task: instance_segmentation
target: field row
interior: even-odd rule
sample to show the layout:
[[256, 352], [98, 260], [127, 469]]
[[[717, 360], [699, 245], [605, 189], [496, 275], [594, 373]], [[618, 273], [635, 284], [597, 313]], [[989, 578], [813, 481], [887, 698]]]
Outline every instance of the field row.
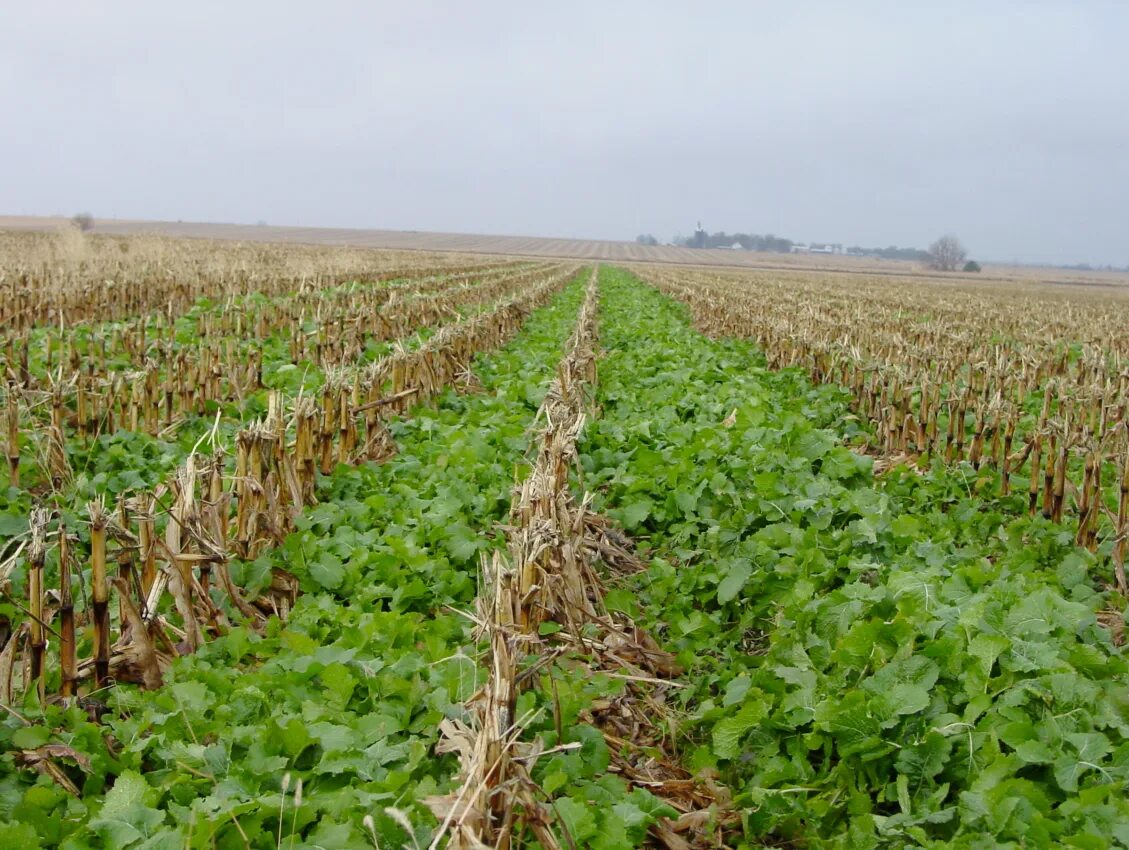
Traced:
[[[315, 479], [338, 465], [383, 459], [396, 451], [387, 419], [427, 401], [451, 385], [471, 380], [470, 364], [475, 354], [498, 347], [516, 333], [524, 318], [569, 282], [569, 270], [550, 269], [456, 291], [453, 298], [481, 290], [485, 303], [461, 317], [453, 305], [436, 314], [420, 313], [404, 330], [414, 332], [363, 371], [333, 375], [319, 386], [299, 385], [294, 396], [252, 382], [233, 399], [209, 398], [210, 410], [189, 403], [208, 391], [206, 381], [179, 406], [178, 440], [174, 445], [148, 435], [167, 428], [158, 407], [176, 404], [177, 393], [135, 393], [115, 406], [113, 396], [100, 418], [88, 419], [91, 396], [52, 394], [50, 426], [26, 432], [38, 460], [24, 475], [12, 454], [5, 526], [13, 535], [0, 576], [23, 567], [27, 572], [27, 609], [11, 612], [12, 636], [5, 647], [8, 676], [0, 676], [0, 701], [34, 687], [44, 694], [49, 670], [59, 669], [58, 690], [65, 699], [74, 695], [77, 683], [90, 678], [97, 689], [110, 680], [158, 683], [170, 660], [225, 629], [232, 609], [249, 622], [287, 615], [298, 590], [293, 571], [277, 568], [249, 583], [232, 581], [232, 560], [254, 561], [265, 548], [282, 544], [303, 508], [316, 504]], [[46, 652], [51, 604], [48, 587], [60, 587], [59, 604], [64, 615], [58, 656]], [[10, 395], [9, 420], [23, 412], [32, 390]], [[116, 544], [116, 574], [106, 572], [107, 543]], [[433, 317], [458, 319], [421, 338]], [[94, 627], [89, 643], [75, 640], [76, 623]], [[77, 571], [77, 593], [70, 587], [74, 557], [91, 568]], [[267, 336], [262, 349], [278, 349], [278, 336]], [[389, 304], [385, 316], [402, 316], [395, 304]]]
[[[534, 266], [487, 272], [477, 305], [427, 331], [427, 313], [405, 324], [425, 331], [358, 373], [379, 376], [375, 398], [331, 376], [185, 408], [180, 443], [121, 429], [130, 407], [114, 408], [115, 433], [83, 433], [65, 412], [57, 441], [75, 466], [71, 480], [30, 492], [50, 463], [21, 457], [28, 475], [5, 495], [0, 642], [0, 845], [33, 848], [390, 847], [693, 848], [794, 844], [819, 848], [1128, 846], [1129, 712], [1123, 699], [1129, 676], [1118, 642], [1125, 600], [1115, 592], [1111, 511], [1093, 548], [1000, 486], [1002, 469], [960, 453], [931, 464], [858, 415], [860, 400], [844, 358], [810, 380], [821, 363], [805, 329], [819, 326], [817, 309], [761, 351], [753, 304], [764, 295], [690, 272], [645, 275], [688, 307], [617, 268], [589, 272]], [[284, 363], [286, 323], [260, 341]], [[463, 297], [464, 281], [407, 298]], [[1059, 379], [1081, 374], [1068, 357]]]
[[170, 320], [202, 299], [218, 302], [253, 294], [267, 297], [319, 290], [356, 281], [377, 282], [503, 269], [513, 263], [509, 260], [484, 260], [475, 257], [319, 247], [265, 245], [167, 239], [153, 234], [126, 238], [91, 237], [67, 227], [55, 233], [0, 233], [0, 326], [18, 332], [42, 325], [71, 326], [82, 322], [120, 320], [133, 316], [162, 313]]
[[1073, 524], [1076, 543], [1113, 560], [1119, 591], [1129, 593], [1124, 566], [1129, 527], [1129, 305], [1122, 293], [1065, 293], [1049, 289], [956, 285], [909, 286], [876, 279], [796, 279], [647, 270], [645, 278], [691, 306], [698, 326], [709, 333], [753, 338], [775, 368], [802, 366], [815, 380], [849, 388], [856, 411], [872, 429], [868, 444], [889, 462], [923, 466], [934, 460], [967, 464], [978, 472], [976, 487], [992, 486], [1005, 498], [1014, 492], [1029, 513]]

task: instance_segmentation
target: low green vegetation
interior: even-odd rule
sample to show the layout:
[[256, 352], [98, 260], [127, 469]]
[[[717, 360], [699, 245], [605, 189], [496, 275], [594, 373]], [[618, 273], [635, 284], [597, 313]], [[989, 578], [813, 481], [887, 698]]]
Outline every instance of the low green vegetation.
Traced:
[[1073, 545], [1071, 532], [1043, 520], [1017, 516], [978, 494], [973, 468], [897, 470], [875, 479], [870, 460], [845, 448], [856, 426], [838, 389], [812, 386], [796, 370], [770, 374], [747, 343], [707, 340], [689, 328], [682, 308], [615, 271], [605, 273], [600, 419], [591, 425], [583, 442], [586, 485], [599, 493], [599, 503], [651, 550], [651, 569], [615, 598], [644, 621], [685, 664], [686, 759], [697, 770], [717, 770], [734, 791], [748, 842], [794, 842], [813, 847], [1129, 847], [1129, 677], [1123, 655], [1097, 617], [1105, 606], [1106, 566]]
[[[895, 468], [876, 477], [872, 459], [852, 450], [862, 433], [841, 388], [813, 385], [797, 370], [770, 372], [751, 343], [707, 338], [691, 328], [684, 309], [619, 269], [602, 269], [598, 407], [580, 438], [581, 470], [573, 485], [633, 537], [649, 567], [640, 574], [608, 580], [607, 605], [637, 620], [684, 667], [671, 700], [666, 756], [730, 789], [737, 817], [725, 841], [732, 847], [890, 848], [1129, 847], [1129, 670], [1105, 617], [1112, 604], [1106, 559], [1074, 546], [1071, 530], [1022, 512], [1022, 495], [1000, 500], [973, 467]], [[399, 451], [385, 463], [340, 467], [319, 480], [318, 505], [304, 512], [282, 547], [231, 565], [235, 583], [252, 595], [280, 567], [298, 576], [303, 592], [285, 625], [273, 619], [262, 634], [239, 625], [173, 664], [162, 689], [108, 688], [67, 709], [29, 699], [0, 715], [0, 849], [185, 850], [428, 847], [437, 823], [423, 800], [452, 791], [458, 764], [434, 753], [444, 717], [467, 717], [464, 703], [484, 681], [470, 624], [482, 555], [502, 546], [513, 485], [525, 473], [532, 423], [584, 297], [578, 281], [532, 317], [510, 346], [474, 362], [479, 386], [389, 423]], [[577, 849], [622, 850], [644, 846], [657, 819], [677, 814], [656, 795], [617, 776], [589, 710], [625, 692], [625, 680], [569, 665], [552, 664], [551, 686], [524, 691], [515, 708], [528, 736], [555, 750], [531, 770], [553, 818]], [[177, 438], [105, 434], [76, 467], [75, 501], [150, 485], [199, 439], [195, 423]], [[0, 506], [0, 533], [13, 536], [23, 528], [31, 497], [13, 489]], [[26, 756], [47, 746], [63, 778], [35, 770]]]
[[[381, 847], [428, 841], [434, 819], [418, 801], [448, 784], [456, 764], [432, 755], [440, 719], [459, 708], [479, 683], [467, 620], [456, 611], [472, 607], [479, 556], [495, 524], [506, 516], [516, 464], [523, 462], [527, 431], [576, 316], [583, 290], [575, 283], [549, 307], [535, 313], [513, 344], [475, 364], [482, 390], [464, 396], [447, 391], [436, 405], [392, 424], [401, 452], [382, 465], [341, 466], [320, 482], [319, 505], [306, 513], [284, 546], [251, 563], [232, 565], [237, 584], [251, 590], [269, 580], [271, 565], [297, 573], [305, 590], [284, 628], [276, 620], [263, 636], [239, 627], [175, 663], [165, 688], [151, 693], [120, 687], [96, 696], [110, 705], [102, 726], [91, 724], [82, 708], [40, 710], [31, 698], [15, 713], [0, 720], [0, 845], [16, 850], [42, 848], [276, 848], [317, 848], [373, 847], [362, 818], [370, 814]], [[47, 743], [69, 748], [60, 760], [81, 791], [74, 799], [47, 776], [15, 768], [17, 752]], [[303, 782], [300, 807], [294, 795], [300, 778]]]

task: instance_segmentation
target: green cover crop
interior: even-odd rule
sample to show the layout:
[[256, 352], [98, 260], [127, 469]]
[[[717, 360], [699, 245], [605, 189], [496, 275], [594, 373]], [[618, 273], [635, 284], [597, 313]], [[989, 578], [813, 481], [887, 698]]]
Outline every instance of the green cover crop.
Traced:
[[[571, 488], [630, 535], [648, 566], [641, 574], [607, 577], [605, 604], [637, 621], [685, 670], [666, 691], [671, 719], [659, 755], [730, 791], [727, 847], [866, 848], [1129, 847], [1129, 669], [1102, 614], [1118, 605], [1104, 559], [1075, 545], [1072, 531], [1040, 517], [1021, 516], [968, 463], [874, 473], [872, 459], [851, 449], [865, 436], [844, 388], [813, 384], [798, 368], [772, 372], [752, 343], [707, 337], [691, 328], [685, 308], [620, 270], [601, 269], [597, 408], [578, 439], [581, 468]], [[301, 514], [282, 546], [230, 565], [234, 581], [251, 596], [280, 567], [298, 576], [303, 592], [285, 625], [273, 619], [262, 633], [239, 625], [174, 663], [161, 690], [116, 687], [91, 695], [110, 709], [97, 725], [83, 706], [40, 708], [32, 698], [0, 715], [0, 848], [7, 850], [126, 848], [133, 850], [427, 847], [438, 822], [423, 800], [458, 791], [456, 758], [436, 755], [441, 720], [459, 716], [487, 675], [466, 616], [479, 594], [479, 558], [504, 544], [513, 487], [527, 472], [533, 420], [577, 317], [583, 289], [577, 282], [533, 315], [510, 346], [475, 360], [476, 391], [450, 392], [388, 424], [399, 451], [384, 463], [340, 466], [318, 480], [318, 505]], [[678, 814], [657, 795], [618, 776], [593, 713], [627, 691], [624, 678], [586, 668], [564, 652], [558, 659], [521, 659], [539, 678], [515, 702], [526, 739], [554, 749], [530, 767], [554, 831], [581, 848], [628, 850], [652, 842], [656, 825]], [[76, 473], [75, 493], [125, 490], [154, 479], [195, 441], [196, 429], [176, 440], [118, 434], [99, 438]], [[13, 488], [1, 506], [0, 530], [16, 534], [31, 498]], [[26, 757], [47, 747], [77, 795]], [[268, 379], [317, 386], [321, 375], [274, 370]], [[285, 359], [285, 345], [268, 343], [266, 364]], [[548, 639], [561, 625], [547, 620], [538, 631]]]
[[686, 663], [687, 759], [698, 769], [717, 769], [736, 794], [748, 842], [794, 842], [813, 847], [1129, 847], [1129, 679], [1123, 657], [1095, 616], [1106, 600], [1096, 588], [1094, 556], [1072, 546], [1072, 534], [1044, 520], [1015, 519], [972, 493], [970, 468], [871, 476], [871, 462], [842, 446], [856, 427], [840, 390], [811, 386], [797, 369], [772, 374], [748, 343], [709, 340], [689, 328], [683, 309], [617, 271], [604, 275], [602, 328], [609, 353], [602, 365], [599, 401], [605, 409], [583, 440], [586, 485], [600, 492], [599, 503], [652, 549], [651, 569], [618, 596], [619, 603], [637, 613]]
[[[305, 591], [284, 628], [275, 623], [262, 637], [240, 627], [175, 663], [167, 686], [153, 693], [117, 688], [106, 696], [113, 709], [102, 729], [90, 723], [81, 709], [22, 707], [23, 716], [42, 725], [28, 726], [10, 713], [0, 723], [0, 840], [3, 849], [276, 847], [281, 817], [284, 846], [342, 848], [373, 846], [362, 819], [369, 814], [382, 847], [410, 843], [405, 823], [425, 841], [432, 818], [417, 801], [446, 785], [456, 765], [432, 756], [440, 719], [478, 685], [467, 623], [448, 606], [467, 608], [474, 598], [478, 558], [496, 522], [505, 517], [515, 466], [523, 461], [525, 435], [574, 320], [583, 293], [576, 283], [545, 309], [536, 313], [512, 345], [475, 363], [482, 390], [465, 396], [447, 391], [436, 404], [392, 425], [401, 451], [384, 465], [340, 466], [319, 485], [321, 504], [304, 515], [283, 548], [232, 568], [242, 587], [268, 580], [272, 562], [298, 574]], [[71, 798], [48, 777], [14, 769], [15, 752], [47, 743], [68, 747], [89, 769], [72, 771], [81, 783], [79, 798]], [[299, 776], [304, 782], [302, 805], [295, 808], [292, 795]], [[281, 791], [286, 775], [293, 777], [285, 805]]]

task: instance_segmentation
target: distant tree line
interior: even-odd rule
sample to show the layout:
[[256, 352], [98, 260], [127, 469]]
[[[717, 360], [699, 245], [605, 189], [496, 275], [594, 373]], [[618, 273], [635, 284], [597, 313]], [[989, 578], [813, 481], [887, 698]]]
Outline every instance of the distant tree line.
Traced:
[[1121, 266], [1117, 266], [1110, 264], [1105, 264], [1076, 263], [1072, 264], [1067, 264], [1056, 266], [1067, 270], [1088, 271], [1110, 271], [1129, 272], [1129, 265]]
[[[740, 248], [746, 251], [760, 251], [787, 255], [795, 247], [814, 249], [830, 247], [830, 243], [798, 243], [794, 240], [772, 234], [729, 234], [723, 229], [711, 234], [703, 230], [695, 230], [692, 236], [673, 235], [667, 244], [687, 248]], [[870, 248], [859, 245], [851, 245], [842, 253], [881, 257], [885, 260], [908, 260], [921, 263], [934, 263], [934, 255], [920, 248], [903, 248], [893, 245], [882, 248]], [[640, 245], [660, 245], [659, 240], [650, 234], [641, 234], [635, 238]]]
[[[687, 248], [721, 248], [765, 252], [788, 253], [794, 250], [876, 257], [886, 259], [926, 263], [931, 268], [944, 271], [980, 272], [980, 264], [968, 259], [966, 250], [957, 237], [951, 234], [944, 235], [931, 244], [928, 250], [890, 246], [883, 248], [869, 248], [856, 245], [845, 248], [839, 243], [818, 243], [802, 244], [771, 234], [728, 233], [724, 231], [709, 233], [699, 226], [691, 237], [675, 235], [669, 244]], [[652, 234], [642, 234], [636, 237], [636, 242], [643, 245], [654, 246], [661, 244]]]
[[[786, 253], [790, 252], [795, 243], [791, 240], [770, 234], [727, 233], [723, 231], [708, 233], [703, 230], [699, 230], [690, 236], [677, 235], [671, 238], [671, 243], [680, 247], [699, 248], [731, 248], [738, 245], [743, 250]], [[643, 244], [659, 244], [642, 241], [645, 239], [654, 239], [654, 236], [646, 235], [636, 239]]]
[[[954, 235], [948, 233], [931, 244], [928, 250], [918, 248], [890, 246], [884, 248], [853, 245], [842, 249], [841, 245], [833, 245], [836, 253], [922, 263], [936, 270], [948, 271], [981, 272], [981, 264], [968, 258], [964, 247]], [[718, 232], [708, 233], [699, 227], [691, 236], [674, 235], [667, 244], [688, 248], [738, 248], [751, 251], [789, 253], [794, 247], [803, 250], [820, 250], [832, 246], [824, 243], [799, 243], [770, 234], [762, 235], [755, 234]], [[1129, 271], [1129, 265], [1122, 266], [1081, 263], [1056, 265], [1052, 267], [1083, 271]], [[656, 246], [664, 243], [651, 234], [640, 234], [635, 241], [641, 245]]]
[[[805, 247], [811, 249], [822, 249], [830, 243], [802, 243], [772, 234], [729, 233], [724, 231], [709, 233], [699, 229], [691, 236], [674, 235], [668, 244], [688, 248], [732, 248], [736, 246], [744, 250], [763, 252], [790, 253], [794, 247]], [[896, 246], [880, 247], [865, 247], [856, 245], [847, 247], [844, 253], [856, 255], [880, 257], [887, 259], [906, 260], [930, 263], [934, 258], [929, 251], [916, 248], [900, 248]], [[636, 237], [636, 242], [643, 245], [655, 246], [662, 243], [651, 234], [642, 234]]]
[[880, 257], [884, 259], [903, 260], [922, 262], [931, 262], [932, 256], [928, 251], [916, 248], [902, 248], [895, 246], [889, 246], [885, 248], [869, 248], [857, 246], [849, 246], [846, 252], [851, 254]]

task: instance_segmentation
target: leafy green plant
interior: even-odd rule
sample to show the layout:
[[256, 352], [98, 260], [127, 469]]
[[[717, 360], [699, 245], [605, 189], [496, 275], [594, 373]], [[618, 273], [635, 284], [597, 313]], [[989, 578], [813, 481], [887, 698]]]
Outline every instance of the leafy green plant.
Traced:
[[[479, 550], [488, 545], [487, 533], [506, 513], [514, 466], [521, 462], [536, 404], [573, 322], [582, 294], [577, 284], [532, 317], [512, 345], [476, 363], [482, 391], [464, 395], [446, 392], [434, 406], [392, 424], [401, 451], [384, 465], [341, 466], [319, 483], [321, 504], [304, 516], [284, 546], [252, 563], [233, 563], [233, 574], [249, 586], [266, 579], [273, 564], [297, 573], [305, 590], [284, 628], [275, 620], [263, 636], [239, 626], [174, 664], [165, 687], [152, 693], [119, 686], [101, 697], [111, 704], [105, 727], [93, 726], [80, 709], [38, 708], [32, 699], [0, 721], [0, 835], [5, 847], [128, 848], [276, 847], [280, 833], [285, 846], [371, 847], [373, 832], [383, 847], [412, 844], [405, 823], [421, 844], [429, 840], [432, 817], [418, 801], [448, 784], [455, 764], [432, 755], [441, 719], [462, 712], [461, 705], [480, 683], [467, 621], [453, 610], [469, 607], [475, 597]], [[59, 759], [81, 792], [71, 799], [50, 778], [15, 769], [19, 751], [47, 744], [70, 747], [77, 756]], [[300, 807], [282, 790], [285, 776], [304, 781]], [[94, 462], [114, 465], [112, 436]]]
[[[1098, 614], [1116, 605], [1101, 558], [1077, 547], [1064, 528], [1020, 513], [969, 465], [873, 473], [872, 460], [851, 450], [863, 434], [841, 388], [813, 385], [797, 369], [772, 373], [750, 343], [708, 339], [691, 328], [685, 310], [620, 270], [603, 269], [598, 405], [581, 441], [583, 475], [573, 483], [634, 536], [650, 567], [608, 589], [607, 605], [635, 617], [687, 669], [674, 692], [678, 754], [689, 769], [716, 773], [733, 792], [746, 844], [818, 847], [1129, 847], [1129, 668]], [[123, 686], [97, 696], [111, 704], [105, 727], [93, 724], [84, 710], [26, 703], [0, 718], [0, 847], [229, 848], [427, 846], [435, 822], [420, 800], [449, 791], [456, 765], [433, 754], [441, 719], [464, 716], [463, 702], [483, 682], [467, 619], [456, 612], [474, 604], [480, 555], [495, 544], [529, 448], [528, 430], [582, 299], [575, 284], [530, 320], [513, 344], [474, 364], [481, 391], [444, 396], [390, 426], [401, 451], [385, 464], [338, 468], [319, 481], [319, 500], [279, 549], [231, 566], [236, 582], [251, 589], [265, 585], [274, 566], [296, 573], [304, 591], [285, 629], [276, 621], [261, 635], [239, 626], [174, 664], [166, 689], [147, 693]], [[584, 721], [594, 703], [614, 700], [626, 685], [562, 659], [539, 670], [540, 686], [523, 692], [517, 709], [547, 750], [532, 770], [552, 817], [577, 847], [618, 850], [642, 846], [657, 819], [675, 814], [656, 797], [615, 775], [602, 734]], [[74, 498], [150, 484], [211, 425], [203, 418], [168, 440], [120, 434], [101, 436], [77, 464]], [[79, 790], [77, 797], [22, 765], [27, 753], [47, 753]], [[15, 535], [30, 505], [25, 492], [0, 493], [0, 530]], [[275, 375], [289, 386], [313, 386], [294, 369]]]
[[838, 389], [812, 387], [796, 372], [767, 373], [758, 354], [745, 343], [707, 340], [688, 327], [682, 310], [616, 271], [604, 276], [604, 343], [610, 352], [601, 369], [602, 418], [588, 429], [584, 445], [585, 483], [599, 492], [599, 502], [651, 548], [652, 566], [633, 587], [644, 620], [689, 667], [682, 693], [691, 765], [720, 771], [737, 793], [748, 839], [793, 841], [825, 847], [938, 846], [1001, 846], [1102, 846], [1129, 841], [1129, 811], [1122, 792], [1129, 778], [1129, 669], [1095, 614], [1107, 604], [1094, 556], [1073, 546], [1072, 535], [1040, 519], [1017, 518], [968, 486], [966, 468], [872, 477], [869, 460], [844, 448], [857, 428]]

